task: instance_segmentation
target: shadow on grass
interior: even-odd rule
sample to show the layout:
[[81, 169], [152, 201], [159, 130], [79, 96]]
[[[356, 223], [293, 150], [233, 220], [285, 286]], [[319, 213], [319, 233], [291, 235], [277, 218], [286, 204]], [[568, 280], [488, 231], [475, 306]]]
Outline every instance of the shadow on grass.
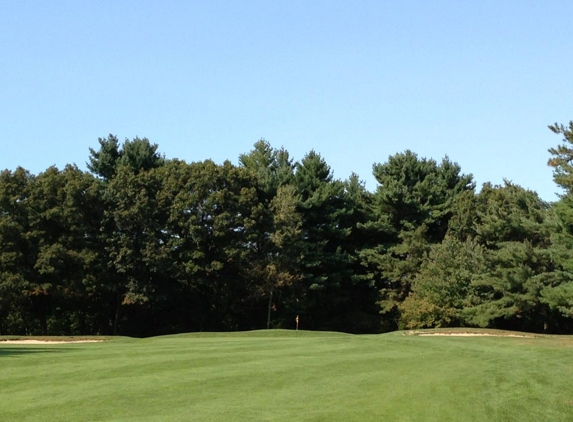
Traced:
[[28, 346], [22, 347], [18, 347], [10, 346], [6, 347], [0, 345], [0, 358], [17, 356], [29, 354], [50, 353], [58, 353], [65, 352], [67, 349], [61, 349], [49, 347], [32, 347]]

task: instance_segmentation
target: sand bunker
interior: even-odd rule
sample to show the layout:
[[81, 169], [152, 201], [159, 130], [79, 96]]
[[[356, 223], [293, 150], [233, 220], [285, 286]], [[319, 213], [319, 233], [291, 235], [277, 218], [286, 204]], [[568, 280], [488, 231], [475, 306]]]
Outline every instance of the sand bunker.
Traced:
[[410, 334], [421, 336], [446, 336], [469, 337], [509, 337], [530, 338], [534, 337], [530, 335], [508, 334], [501, 334], [479, 333], [462, 333], [464, 332], [456, 333], [455, 332], [449, 333], [429, 333], [413, 332]]
[[56, 340], [52, 341], [48, 340], [35, 340], [31, 339], [29, 340], [0, 340], [0, 344], [37, 344], [35, 345], [42, 344], [59, 344], [82, 343], [88, 343], [101, 342], [104, 340], [62, 340], [64, 341]]

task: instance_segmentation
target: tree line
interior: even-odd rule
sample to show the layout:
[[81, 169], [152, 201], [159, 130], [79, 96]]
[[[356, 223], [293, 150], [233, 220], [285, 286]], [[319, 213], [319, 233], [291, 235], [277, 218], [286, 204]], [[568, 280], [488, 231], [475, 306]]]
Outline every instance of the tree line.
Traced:
[[462, 326], [483, 327], [554, 333], [573, 333], [573, 121], [567, 126], [556, 124], [549, 128], [563, 138], [560, 145], [549, 150], [555, 183], [565, 191], [555, 203], [546, 203], [534, 192], [507, 181], [502, 185], [484, 184], [478, 192], [472, 177], [447, 157], [438, 162], [405, 150], [372, 167], [378, 186], [370, 193], [355, 173], [345, 180], [335, 179], [326, 161], [314, 150], [296, 163], [285, 149], [276, 149], [262, 139], [249, 152], [239, 156], [239, 165], [166, 159], [147, 138], [119, 141], [114, 135], [99, 139], [99, 149], [90, 149], [88, 172], [70, 164], [61, 170], [53, 166], [36, 176], [21, 167], [0, 172], [0, 334], [52, 335], [109, 334], [143, 336], [192, 331], [222, 331], [267, 328], [293, 328], [298, 315], [301, 329], [372, 333], [401, 329]]

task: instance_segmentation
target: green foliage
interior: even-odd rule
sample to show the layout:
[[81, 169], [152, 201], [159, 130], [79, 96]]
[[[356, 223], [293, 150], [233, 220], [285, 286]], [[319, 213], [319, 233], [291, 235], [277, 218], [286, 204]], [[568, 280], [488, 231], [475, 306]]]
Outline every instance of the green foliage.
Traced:
[[68, 166], [62, 171], [52, 167], [36, 177], [32, 177], [21, 168], [14, 173], [3, 172], [0, 191], [2, 211], [2, 218], [0, 223], [1, 265], [2, 278], [0, 284], [3, 291], [2, 298], [10, 299], [12, 304], [2, 308], [9, 323], [17, 325], [7, 329], [31, 334], [62, 333], [81, 333], [92, 329], [98, 324], [92, 312], [90, 294], [98, 276], [101, 256], [97, 240], [101, 211], [101, 196], [94, 178], [72, 166]]
[[568, 126], [556, 123], [548, 127], [550, 130], [557, 134], [563, 135], [562, 143], [556, 147], [548, 149], [552, 156], [548, 161], [548, 165], [554, 169], [554, 180], [556, 184], [564, 189], [568, 195], [569, 194], [573, 193], [573, 121], [570, 121]]
[[266, 140], [262, 139], [254, 144], [254, 148], [249, 154], [241, 154], [239, 157], [240, 164], [255, 176], [259, 187], [264, 196], [264, 200], [271, 200], [276, 194], [279, 187], [292, 182], [295, 166], [287, 151], [282, 148], [278, 150], [273, 148]]
[[442, 243], [433, 245], [430, 249], [428, 257], [422, 264], [419, 272], [413, 282], [411, 294], [399, 305], [401, 317], [401, 326], [408, 329], [455, 326], [465, 323], [461, 313], [468, 304], [467, 300], [471, 287], [487, 269], [486, 252], [484, 248], [474, 240], [470, 239], [463, 241], [447, 236]]
[[169, 259], [173, 276], [192, 298], [191, 302], [196, 308], [190, 313], [196, 318], [195, 327], [201, 329], [235, 329], [249, 327], [251, 321], [243, 319], [248, 293], [246, 280], [250, 269], [251, 244], [258, 234], [256, 228], [262, 211], [252, 177], [245, 169], [233, 166], [229, 161], [220, 166], [209, 160], [189, 165], [178, 163], [177, 173], [169, 172], [176, 179], [163, 178], [173, 189], [167, 229], [169, 239], [166, 246], [170, 252]]
[[156, 172], [145, 172], [137, 173], [129, 166], [121, 166], [116, 174], [107, 187], [105, 193], [107, 204], [104, 225], [114, 228], [106, 234], [107, 250], [114, 270], [125, 280], [125, 284], [122, 302], [126, 304], [146, 303], [154, 293], [154, 286], [153, 279], [160, 276], [161, 271], [155, 260], [161, 255], [157, 249], [166, 241], [163, 231], [166, 224], [167, 215], [158, 203], [158, 197], [161, 190], [161, 175]]
[[297, 164], [294, 182], [299, 199], [297, 210], [301, 215], [302, 257], [299, 265], [304, 279], [304, 289], [297, 297], [298, 301], [295, 305], [296, 312], [302, 314], [307, 322], [309, 328], [322, 328], [332, 330], [343, 330], [348, 322], [343, 320], [345, 315], [340, 312], [348, 299], [342, 287], [346, 281], [352, 279], [352, 250], [346, 249], [346, 242], [353, 228], [346, 224], [351, 213], [350, 203], [347, 199], [344, 184], [340, 181], [334, 179], [330, 168], [322, 157], [312, 150]]
[[355, 173], [344, 181], [335, 179], [327, 162], [314, 150], [295, 163], [284, 148], [276, 149], [262, 138], [250, 152], [239, 156], [239, 164], [166, 160], [146, 138], [126, 139], [122, 145], [114, 135], [99, 139], [99, 150], [90, 149], [87, 173], [71, 165], [62, 170], [52, 167], [36, 176], [21, 168], [0, 173], [0, 333], [38, 334], [120, 333], [141, 336], [199, 330], [235, 330], [291, 326], [297, 314], [304, 328], [369, 333], [401, 328], [476, 326], [538, 331], [573, 332], [573, 146], [573, 121], [567, 127], [557, 124], [549, 128], [564, 137], [563, 144], [550, 150], [555, 182], [566, 190], [556, 204], [546, 204], [536, 194], [506, 180], [501, 187], [486, 183], [477, 194], [471, 175], [462, 174], [460, 167], [446, 158], [438, 162], [405, 150], [372, 167], [379, 187], [370, 193]]
[[447, 232], [449, 221], [453, 214], [452, 210], [456, 197], [474, 189], [471, 175], [462, 175], [459, 166], [444, 158], [440, 164], [433, 160], [421, 159], [410, 150], [390, 157], [387, 163], [374, 165], [374, 174], [379, 184], [373, 200], [373, 219], [364, 225], [366, 229], [378, 231], [383, 241], [363, 250], [361, 254], [365, 264], [374, 268], [378, 275], [381, 295], [380, 305], [382, 313], [391, 321], [400, 319], [398, 305], [408, 297], [413, 282], [432, 245], [441, 242]]
[[473, 281], [468, 303], [463, 313], [466, 323], [474, 325], [538, 331], [547, 330], [551, 316], [547, 306], [540, 301], [540, 293], [546, 282], [546, 273], [552, 269], [552, 263], [547, 250], [549, 243], [549, 234], [545, 222], [548, 206], [535, 193], [505, 181], [505, 186], [493, 186], [486, 184], [476, 199], [475, 218], [471, 232], [475, 233], [475, 240], [488, 249], [486, 255], [488, 270]]
[[110, 134], [107, 138], [99, 138], [98, 140], [100, 147], [99, 151], [89, 148], [90, 155], [87, 167], [91, 172], [105, 180], [111, 180], [116, 174], [120, 166], [127, 166], [136, 172], [149, 170], [161, 166], [164, 162], [164, 158], [157, 153], [158, 145], [150, 143], [148, 139], [144, 139], [136, 138], [130, 141], [127, 138], [121, 147], [116, 136]]
[[27, 205], [30, 192], [30, 187], [33, 182], [33, 175], [20, 167], [13, 172], [7, 170], [0, 172], [0, 330], [1, 334], [16, 332], [29, 332], [27, 321], [29, 319], [24, 313], [26, 298], [22, 293], [27, 287], [32, 265], [28, 260], [29, 250], [28, 234], [30, 230], [28, 209]]
[[488, 252], [487, 258], [489, 262], [490, 270], [472, 283], [472, 291], [470, 295], [470, 301], [471, 305], [465, 308], [462, 313], [470, 324], [485, 327], [513, 328], [528, 331], [542, 331], [546, 328], [548, 313], [547, 308], [540, 300], [540, 293], [544, 285], [544, 274], [548, 267], [549, 261], [545, 251], [534, 247], [531, 243], [527, 242], [509, 242], [501, 244], [498, 250]]
[[488, 183], [484, 184], [475, 204], [475, 217], [473, 225], [475, 229], [475, 236], [482, 243], [494, 249], [496, 244], [500, 242], [522, 242], [527, 240], [540, 247], [547, 248], [549, 241], [548, 234], [544, 223], [549, 205], [541, 200], [536, 193], [525, 189], [506, 180], [503, 186], [493, 186]]
[[569, 194], [563, 196], [559, 202], [553, 205], [551, 215], [548, 224], [551, 235], [551, 243], [549, 251], [553, 264], [555, 268], [545, 276], [547, 280], [546, 285], [541, 292], [541, 301], [549, 306], [551, 310], [558, 312], [564, 318], [569, 319], [573, 317], [573, 205], [573, 197]]
[[554, 168], [554, 180], [556, 184], [563, 188], [565, 192], [560, 201], [552, 207], [552, 217], [549, 223], [551, 231], [551, 240], [550, 253], [555, 265], [555, 270], [548, 275], [549, 282], [542, 292], [542, 302], [546, 303], [549, 307], [570, 321], [573, 316], [573, 190], [573, 120], [566, 126], [557, 123], [549, 127], [554, 133], [563, 135], [562, 144], [548, 150], [552, 156], [547, 164]]
[[397, 236], [403, 230], [412, 230], [426, 224], [428, 238], [433, 241], [441, 241], [445, 235], [448, 221], [451, 216], [451, 206], [455, 197], [465, 191], [471, 191], [474, 187], [471, 175], [460, 174], [461, 168], [446, 157], [439, 164], [432, 159], [420, 158], [414, 153], [408, 150], [404, 153], [397, 154], [389, 158], [387, 163], [374, 165], [373, 172], [379, 184], [376, 194], [376, 205], [381, 216], [387, 217]]
[[116, 136], [110, 134], [107, 139], [105, 138], [97, 138], [100, 145], [99, 152], [89, 147], [90, 154], [89, 161], [87, 164], [87, 168], [93, 173], [106, 180], [112, 179], [116, 172], [121, 156], [119, 141]]
[[561, 273], [557, 272], [555, 275], [558, 282], [555, 286], [551, 286], [544, 288], [541, 292], [541, 302], [548, 304], [552, 310], [556, 310], [563, 316], [567, 318], [573, 318], [573, 280], [569, 273]]
[[255, 178], [259, 202], [257, 215], [256, 228], [250, 242], [249, 269], [247, 276], [251, 285], [254, 300], [267, 299], [266, 325], [268, 329], [272, 324], [280, 326], [285, 319], [290, 320], [294, 317], [288, 309], [288, 296], [292, 294], [293, 286], [300, 280], [301, 276], [298, 266], [301, 254], [301, 215], [297, 212], [298, 196], [292, 184], [295, 166], [284, 149], [274, 150], [266, 140], [261, 140], [254, 144], [254, 149], [248, 154], [242, 154], [239, 159], [242, 167]]

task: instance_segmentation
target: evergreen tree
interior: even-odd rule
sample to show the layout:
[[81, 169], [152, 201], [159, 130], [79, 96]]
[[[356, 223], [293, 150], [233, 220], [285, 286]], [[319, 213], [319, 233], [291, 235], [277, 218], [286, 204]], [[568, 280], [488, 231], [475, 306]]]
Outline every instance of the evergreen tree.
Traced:
[[0, 334], [22, 333], [29, 334], [33, 331], [28, 299], [24, 293], [28, 288], [30, 275], [33, 270], [33, 252], [28, 238], [30, 229], [29, 216], [29, 199], [33, 177], [29, 172], [19, 166], [14, 172], [5, 170], [0, 173]]
[[116, 172], [121, 155], [119, 142], [116, 136], [110, 134], [107, 138], [97, 138], [100, 145], [99, 152], [89, 147], [90, 154], [89, 161], [87, 164], [87, 168], [94, 174], [105, 180], [109, 180], [112, 179]]
[[110, 134], [107, 138], [99, 138], [98, 141], [100, 145], [99, 151], [89, 148], [90, 156], [87, 166], [90, 171], [104, 180], [111, 180], [116, 174], [120, 166], [129, 166], [134, 172], [145, 171], [161, 166], [165, 161], [164, 157], [157, 152], [158, 144], [151, 144], [147, 138], [140, 139], [136, 137], [132, 140], [126, 139], [121, 147], [116, 136]]
[[548, 222], [551, 232], [551, 245], [549, 250], [555, 266], [554, 270], [547, 274], [548, 281], [547, 285], [541, 292], [542, 296], [541, 300], [562, 317], [559, 323], [561, 331], [570, 332], [573, 328], [573, 182], [573, 120], [566, 126], [558, 124], [549, 127], [554, 133], [563, 135], [563, 141], [558, 147], [549, 149], [551, 156], [547, 164], [554, 168], [554, 180], [557, 185], [563, 188], [565, 192], [557, 203], [553, 204], [551, 216]]
[[462, 313], [466, 323], [486, 327], [539, 331], [547, 330], [552, 319], [552, 314], [548, 307], [539, 299], [547, 281], [546, 273], [550, 272], [553, 266], [547, 249], [549, 245], [549, 235], [545, 221], [548, 205], [539, 198], [537, 194], [505, 181], [505, 186], [493, 186], [486, 183], [477, 197], [477, 218], [474, 223], [475, 240], [486, 248], [487, 270], [473, 279], [469, 294], [467, 307]]
[[365, 263], [376, 271], [377, 284], [381, 286], [381, 312], [389, 323], [388, 328], [395, 328], [400, 318], [398, 305], [406, 299], [411, 289], [411, 285], [428, 253], [431, 245], [442, 241], [448, 229], [456, 197], [474, 189], [471, 175], [463, 175], [459, 166], [445, 157], [440, 164], [430, 159], [420, 158], [410, 150], [390, 157], [387, 163], [374, 165], [373, 170], [379, 185], [373, 199], [373, 220], [364, 227], [379, 232], [378, 236], [383, 239], [379, 244], [362, 251], [362, 257]]
[[140, 331], [140, 327], [147, 325], [152, 330], [151, 324], [143, 322], [149, 317], [158, 298], [157, 285], [165, 278], [164, 269], [158, 262], [161, 253], [159, 249], [167, 241], [165, 231], [168, 216], [165, 209], [159, 205], [158, 200], [162, 187], [162, 174], [155, 170], [136, 172], [131, 166], [121, 165], [116, 174], [106, 187], [105, 193], [106, 209], [103, 224], [104, 232], [101, 236], [105, 239], [107, 253], [109, 257], [109, 274], [106, 281], [108, 293], [115, 303], [114, 322], [114, 332], [118, 332], [118, 322], [125, 320], [120, 332], [139, 335], [151, 333]]
[[297, 166], [295, 176], [295, 186], [300, 200], [297, 208], [302, 217], [301, 232], [303, 247], [300, 265], [303, 278], [303, 289], [299, 292], [298, 301], [292, 305], [304, 320], [307, 328], [322, 329], [342, 329], [346, 323], [344, 314], [339, 311], [344, 308], [347, 298], [343, 289], [343, 283], [352, 276], [351, 260], [349, 251], [345, 249], [345, 242], [352, 229], [344, 224], [350, 211], [343, 183], [334, 179], [330, 168], [319, 154], [311, 150]]
[[447, 236], [442, 242], [431, 246], [428, 256], [422, 263], [420, 270], [412, 284], [412, 291], [399, 306], [400, 314], [400, 327], [409, 329], [443, 327], [465, 325], [465, 320], [462, 313], [468, 304], [468, 297], [473, 286], [487, 270], [486, 252], [483, 246], [472, 239], [461, 241], [453, 237]]
[[[18, 312], [11, 315], [14, 330], [31, 334], [75, 334], [100, 331], [101, 323], [98, 319], [98, 308], [91, 296], [99, 273], [100, 263], [99, 244], [97, 238], [102, 209], [98, 183], [91, 175], [82, 172], [74, 166], [67, 166], [62, 172], [53, 166], [34, 178], [19, 168], [11, 178], [8, 172], [3, 173], [2, 188], [3, 215], [0, 239], [2, 243], [2, 287], [12, 294], [14, 301], [10, 308], [17, 304]], [[16, 186], [20, 192], [14, 196]]]
[[168, 238], [167, 249], [171, 252], [172, 274], [180, 285], [183, 293], [188, 299], [186, 320], [187, 328], [195, 330], [226, 330], [249, 329], [262, 326], [255, 322], [250, 310], [249, 291], [247, 280], [250, 264], [249, 260], [252, 242], [256, 241], [257, 235], [255, 228], [261, 211], [253, 178], [245, 169], [234, 166], [228, 161], [219, 166], [208, 160], [204, 162], [187, 165], [180, 163], [178, 171], [169, 174], [176, 179], [167, 181], [174, 195], [170, 209], [167, 230]]
[[[265, 139], [256, 142], [252, 151], [239, 157], [240, 165], [256, 179], [257, 194], [260, 206], [255, 230], [255, 239], [250, 244], [250, 270], [248, 274], [255, 303], [259, 298], [267, 301], [266, 312], [266, 325], [269, 329], [273, 320], [273, 326], [280, 326], [293, 317], [284, 306], [284, 296], [288, 295], [295, 282], [299, 280], [298, 261], [300, 254], [300, 215], [297, 211], [297, 193], [291, 184], [294, 177], [294, 165], [285, 149], [275, 150]], [[254, 309], [260, 308], [254, 303]]]
[[573, 194], [573, 121], [570, 121], [568, 126], [556, 123], [548, 127], [550, 130], [557, 134], [563, 135], [562, 143], [556, 147], [548, 149], [552, 156], [548, 161], [548, 165], [554, 169], [553, 177], [556, 184], [565, 190], [566, 194]]

